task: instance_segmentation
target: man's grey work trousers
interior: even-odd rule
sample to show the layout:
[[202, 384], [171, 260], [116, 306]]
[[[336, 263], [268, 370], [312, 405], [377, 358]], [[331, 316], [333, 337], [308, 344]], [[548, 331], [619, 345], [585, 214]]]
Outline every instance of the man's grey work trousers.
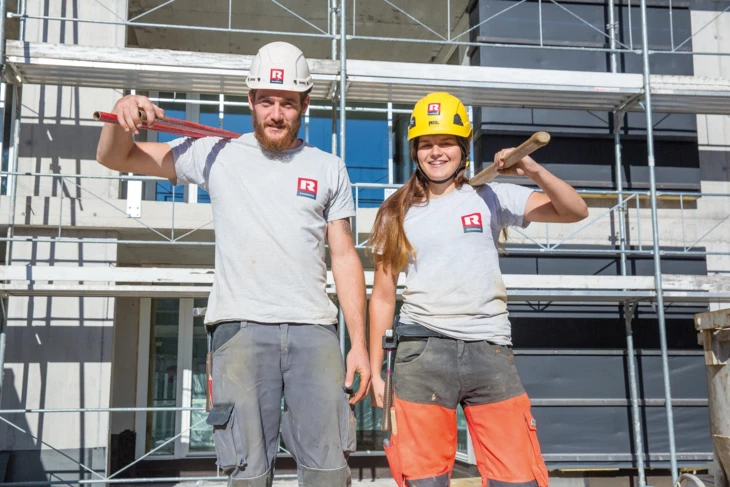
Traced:
[[[299, 487], [350, 487], [350, 473], [346, 457], [356, 449], [356, 420], [344, 388], [345, 373], [337, 335], [334, 326], [291, 324], [262, 324], [250, 322], [236, 322], [219, 324], [213, 335], [213, 407], [207, 421], [213, 426], [218, 465], [229, 477], [229, 487], [271, 487], [273, 479], [273, 468], [278, 448], [280, 425], [285, 445], [297, 462]], [[282, 395], [285, 403], [283, 416], [281, 411]]]

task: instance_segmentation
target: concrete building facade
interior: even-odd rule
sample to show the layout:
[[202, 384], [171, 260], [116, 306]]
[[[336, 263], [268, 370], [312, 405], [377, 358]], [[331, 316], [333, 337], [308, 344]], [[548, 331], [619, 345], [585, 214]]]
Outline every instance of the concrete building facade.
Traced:
[[[298, 44], [309, 58], [316, 74], [315, 101], [300, 135], [324, 150], [341, 150], [340, 121], [331, 121], [341, 70], [336, 9], [346, 8], [347, 64], [346, 160], [358, 204], [355, 233], [364, 247], [378, 207], [389, 190], [412, 174], [404, 131], [413, 101], [431, 90], [453, 90], [474, 109], [476, 169], [488, 165], [494, 149], [514, 143], [535, 130], [549, 129], [555, 141], [535, 157], [583, 191], [590, 208], [589, 225], [533, 225], [523, 232], [511, 231], [502, 266], [510, 292], [518, 365], [540, 421], [546, 459], [557, 480], [565, 477], [561, 469], [624, 469], [630, 477], [638, 465], [629, 388], [630, 361], [625, 342], [625, 302], [639, 301], [633, 313], [645, 463], [668, 481], [669, 448], [653, 265], [653, 240], [642, 98], [640, 12], [636, 3], [616, 2], [623, 42], [634, 35], [623, 69], [611, 75], [605, 45], [608, 2], [480, 0], [326, 3], [251, 1], [228, 10], [228, 2], [88, 0], [69, 2], [24, 0], [6, 7], [20, 14], [8, 21], [0, 224], [3, 231], [6, 341], [0, 407], [0, 421], [0, 481], [99, 480], [157, 448], [156, 452], [125, 473], [141, 476], [215, 476], [210, 432], [203, 423], [205, 334], [195, 308], [204, 307], [212, 277], [214, 237], [207, 195], [193, 187], [173, 189], [167, 181], [122, 178], [94, 161], [100, 126], [90, 117], [133, 89], [153, 97], [173, 116], [241, 132], [251, 129], [241, 79], [258, 47], [278, 37]], [[669, 370], [673, 389], [678, 466], [703, 469], [711, 459], [703, 365], [690, 317], [696, 312], [729, 306], [730, 290], [730, 56], [730, 13], [725, 2], [708, 0], [675, 1], [673, 15], [667, 2], [648, 0], [652, 31], [666, 38], [670, 19], [678, 28], [669, 50], [691, 36], [689, 53], [651, 55], [659, 106], [673, 106], [681, 115], [655, 114], [660, 192], [657, 215], [664, 279]], [[622, 138], [625, 162], [627, 275], [621, 276], [611, 110], [626, 101], [630, 110]], [[353, 460], [362, 475], [388, 475], [381, 449], [380, 413], [367, 402], [358, 406], [361, 456]], [[459, 461], [462, 472], [474, 474], [473, 457], [463, 420], [459, 424]], [[516, 35], [525, 25], [540, 30], [543, 50], [534, 33]], [[372, 283], [372, 265], [363, 250], [369, 287]], [[590, 86], [596, 101], [576, 94]], [[604, 51], [574, 54], [579, 45]], [[168, 136], [145, 133], [146, 140], [169, 140]], [[500, 96], [503, 87], [527, 90]], [[509, 21], [492, 28], [498, 20], [504, 9]], [[87, 410], [21, 413], [17, 410]], [[577, 100], [560, 107], [560, 95]], [[221, 90], [198, 88], [220, 82]], [[677, 99], [699, 106], [683, 109]], [[274, 35], [274, 30], [307, 35]], [[574, 16], [586, 17], [592, 29]]]

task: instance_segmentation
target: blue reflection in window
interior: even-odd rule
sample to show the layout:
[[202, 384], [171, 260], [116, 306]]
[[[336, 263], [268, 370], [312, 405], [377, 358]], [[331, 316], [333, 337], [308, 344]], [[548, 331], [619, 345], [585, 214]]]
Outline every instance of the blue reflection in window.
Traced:
[[[346, 123], [347, 136], [346, 147], [346, 164], [351, 182], [387, 183], [388, 173], [387, 163], [388, 153], [387, 120], [361, 119], [348, 119]], [[327, 152], [331, 152], [332, 146], [332, 123], [331, 118], [317, 117], [311, 117], [309, 129], [310, 138], [309, 143]], [[379, 207], [383, 200], [383, 189], [359, 189], [359, 207]], [[304, 126], [300, 131], [300, 137], [304, 138]], [[337, 129], [337, 136], [339, 142], [339, 123]]]

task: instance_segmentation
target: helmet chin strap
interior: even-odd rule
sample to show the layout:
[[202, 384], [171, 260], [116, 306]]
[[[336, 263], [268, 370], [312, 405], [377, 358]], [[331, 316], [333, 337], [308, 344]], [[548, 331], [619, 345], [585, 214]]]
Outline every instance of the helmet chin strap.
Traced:
[[420, 163], [416, 165], [419, 171], [420, 171], [424, 178], [431, 183], [436, 184], [442, 184], [448, 182], [457, 177], [458, 173], [467, 168], [466, 164], [462, 162], [460, 166], [456, 169], [452, 175], [444, 179], [440, 180], [434, 180], [428, 177], [421, 167]]

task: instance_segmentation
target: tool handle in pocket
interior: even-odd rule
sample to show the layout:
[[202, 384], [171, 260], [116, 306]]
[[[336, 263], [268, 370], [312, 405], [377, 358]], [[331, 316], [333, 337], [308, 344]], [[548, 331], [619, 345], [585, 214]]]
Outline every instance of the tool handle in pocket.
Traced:
[[385, 380], [385, 386], [383, 404], [383, 417], [381, 427], [381, 431], [386, 432], [391, 431], [392, 426], [391, 423], [391, 417], [390, 410], [392, 406], [393, 393], [392, 382], [392, 372], [387, 372]]
[[213, 369], [213, 352], [208, 352], [206, 356], [206, 412], [210, 412], [213, 404], [213, 381], [212, 377]]

